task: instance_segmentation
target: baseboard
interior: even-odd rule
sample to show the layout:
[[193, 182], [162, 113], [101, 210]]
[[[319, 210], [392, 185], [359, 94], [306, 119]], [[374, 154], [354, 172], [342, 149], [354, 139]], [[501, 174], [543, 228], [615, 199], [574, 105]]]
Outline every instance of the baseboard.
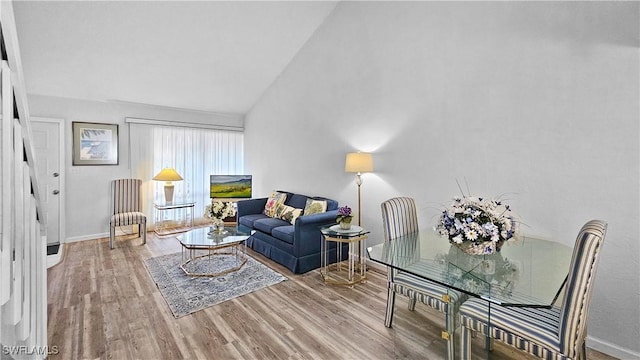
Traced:
[[367, 261], [367, 265], [369, 269], [374, 270], [381, 273], [386, 275], [387, 271], [387, 267], [378, 263], [371, 261]]
[[[102, 238], [109, 238], [109, 232], [99, 233], [66, 238], [64, 242], [67, 243], [82, 241], [99, 239]], [[129, 225], [127, 226], [117, 227], [116, 230], [115, 236], [132, 235], [137, 233], [137, 225]], [[122, 230], [129, 228], [131, 229], [127, 232]], [[147, 233], [151, 231], [148, 226]]]
[[97, 234], [93, 234], [74, 237], [69, 237], [65, 239], [65, 243], [77, 242], [80, 241], [93, 240], [103, 238], [107, 238], [109, 237], [109, 233], [99, 233]]
[[623, 348], [615, 344], [610, 343], [601, 339], [595, 338], [591, 336], [587, 336], [587, 347], [600, 352], [619, 359], [630, 360], [634, 359], [636, 360], [640, 359], [640, 353], [634, 352], [629, 349]]

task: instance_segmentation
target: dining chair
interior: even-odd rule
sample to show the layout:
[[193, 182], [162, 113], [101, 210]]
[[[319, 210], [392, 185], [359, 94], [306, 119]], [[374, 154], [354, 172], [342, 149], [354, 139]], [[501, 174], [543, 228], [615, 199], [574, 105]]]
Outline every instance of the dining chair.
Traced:
[[[385, 327], [392, 327], [395, 299], [396, 293], [409, 297], [408, 309], [414, 311], [418, 300], [422, 303], [445, 314], [445, 330], [441, 335], [447, 342], [447, 352], [449, 360], [454, 358], [454, 350], [455, 312], [460, 302], [464, 300], [466, 296], [451, 290], [446, 287], [411, 274], [387, 267], [387, 301], [385, 319]], [[415, 234], [419, 231], [416, 207], [414, 199], [407, 197], [397, 197], [384, 201], [381, 205], [385, 241], [390, 242], [403, 236]]]
[[[598, 262], [607, 227], [605, 221], [591, 220], [584, 225], [577, 236], [561, 305], [548, 308], [516, 307], [504, 307], [492, 304], [489, 309], [486, 301], [478, 299], [470, 299], [460, 306], [459, 313], [462, 328], [461, 339], [461, 359], [470, 359], [471, 349], [471, 332], [475, 331], [544, 359], [586, 359], [586, 349], [585, 340], [587, 332], [587, 322], [590, 302]], [[490, 327], [486, 324], [490, 316]]]
[[146, 244], [146, 215], [141, 211], [142, 207], [141, 200], [141, 193], [140, 189], [142, 181], [139, 179], [118, 179], [111, 182], [112, 205], [112, 211], [110, 219], [110, 232], [109, 245], [112, 250], [115, 234], [115, 226], [121, 226], [138, 225], [138, 236], [143, 238], [143, 244]]

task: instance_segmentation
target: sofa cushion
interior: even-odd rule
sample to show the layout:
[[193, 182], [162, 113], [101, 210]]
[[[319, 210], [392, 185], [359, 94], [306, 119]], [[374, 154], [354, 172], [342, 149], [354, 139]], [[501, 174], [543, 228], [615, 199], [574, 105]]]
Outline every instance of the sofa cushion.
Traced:
[[292, 225], [295, 224], [295, 220], [302, 214], [302, 209], [295, 208], [284, 204], [279, 204], [276, 209], [275, 215], [274, 217], [290, 222]]
[[288, 225], [290, 226], [281, 226], [277, 227], [272, 230], [272, 236], [278, 239], [293, 245], [294, 239], [294, 237], [295, 229], [293, 225]]
[[274, 217], [276, 209], [279, 204], [283, 204], [286, 200], [287, 195], [288, 194], [276, 191], [273, 191], [268, 198], [264, 210], [264, 214], [270, 217]]
[[307, 196], [298, 194], [292, 194], [291, 196], [286, 203], [286, 204], [295, 208], [304, 209], [308, 198]]
[[254, 229], [258, 230], [267, 234], [271, 234], [273, 229], [280, 226], [287, 226], [291, 225], [287, 221], [279, 219], [271, 218], [265, 218], [254, 221], [253, 225]]
[[253, 214], [245, 215], [239, 218], [239, 224], [248, 227], [252, 229], [254, 228], [254, 223], [256, 220], [263, 219], [268, 219], [269, 217], [261, 213], [259, 214]]
[[327, 207], [327, 203], [326, 200], [318, 200], [310, 198], [308, 199], [307, 199], [305, 207], [303, 213], [305, 215], [309, 215], [313, 214], [326, 212]]

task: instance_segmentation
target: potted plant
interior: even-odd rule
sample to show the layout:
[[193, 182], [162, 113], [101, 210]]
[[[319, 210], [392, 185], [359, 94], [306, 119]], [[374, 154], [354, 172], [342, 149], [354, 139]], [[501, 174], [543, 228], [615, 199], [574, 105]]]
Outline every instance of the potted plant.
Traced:
[[351, 224], [353, 217], [351, 214], [352, 212], [351, 208], [347, 206], [343, 206], [338, 208], [338, 215], [336, 219], [336, 221], [340, 226], [341, 229], [348, 230], [351, 228]]

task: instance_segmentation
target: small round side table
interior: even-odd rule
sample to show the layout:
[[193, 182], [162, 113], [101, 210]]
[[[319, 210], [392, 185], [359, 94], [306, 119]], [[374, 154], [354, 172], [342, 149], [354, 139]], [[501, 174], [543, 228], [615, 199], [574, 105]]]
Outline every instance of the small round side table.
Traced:
[[[338, 224], [333, 226], [322, 228], [321, 232], [323, 236], [321, 247], [321, 275], [325, 283], [339, 285], [344, 285], [352, 287], [356, 284], [366, 281], [366, 242], [368, 231], [358, 226], [352, 225], [350, 230], [342, 230]], [[329, 248], [331, 243], [335, 243], [335, 249], [336, 261], [332, 263], [330, 257], [331, 252]], [[342, 261], [342, 248], [344, 243], [348, 243], [348, 255], [346, 260]]]

